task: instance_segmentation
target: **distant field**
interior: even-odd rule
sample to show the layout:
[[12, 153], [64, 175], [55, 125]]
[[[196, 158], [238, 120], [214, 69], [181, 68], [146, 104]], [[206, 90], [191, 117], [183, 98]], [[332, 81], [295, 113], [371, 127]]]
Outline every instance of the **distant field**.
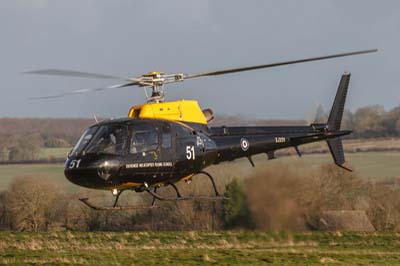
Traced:
[[67, 186], [69, 187], [74, 186], [66, 180], [64, 176], [63, 170], [64, 164], [32, 164], [34, 165], [28, 164], [30, 165], [0, 165], [0, 190], [6, 189], [9, 183], [13, 180], [18, 177], [27, 176], [35, 176], [42, 177], [47, 179], [56, 181], [58, 183], [63, 186]]
[[[308, 171], [319, 168], [322, 164], [332, 162], [330, 154], [313, 154], [305, 155], [300, 158], [296, 156], [283, 157], [270, 161], [267, 160], [265, 155], [259, 155], [254, 157], [256, 167], [253, 169], [247, 159], [243, 159], [210, 167], [208, 170], [215, 175], [217, 179], [222, 176], [247, 178], [256, 171], [270, 165], [280, 164], [287, 165], [287, 167], [304, 171]], [[358, 153], [350, 153], [346, 154], [347, 160], [353, 167], [356, 172], [365, 177], [400, 177], [400, 152], [360, 152]], [[68, 189], [76, 189], [77, 187], [65, 179], [63, 172], [64, 164], [42, 164], [40, 165], [0, 165], [0, 190], [4, 190], [13, 179], [20, 176], [37, 176], [44, 177], [57, 182]]]
[[67, 157], [67, 155], [71, 150], [71, 148], [44, 148], [40, 151], [39, 155], [39, 159], [48, 159], [52, 157], [55, 158], [59, 159], [63, 159]]
[[[361, 152], [357, 153], [349, 153], [345, 155], [348, 162], [353, 168], [354, 170], [362, 176], [369, 177], [391, 177], [395, 176], [400, 177], [400, 152]], [[317, 167], [324, 163], [332, 162], [332, 158], [330, 154], [313, 154], [309, 155], [306, 155], [300, 158], [294, 157], [286, 157], [280, 158], [280, 163], [281, 162], [293, 163], [297, 163], [301, 164], [304, 163], [312, 167]], [[275, 160], [278, 162], [279, 160]]]
[[132, 232], [116, 233], [112, 232], [86, 233], [71, 232], [53, 233], [0, 233], [0, 265], [309, 265], [398, 265], [400, 260], [400, 236], [396, 233], [285, 233], [234, 231], [219, 232]]
[[[328, 163], [334, 163], [330, 154], [315, 154], [305, 155], [299, 158], [298, 156], [287, 156], [268, 161], [265, 154], [260, 155], [254, 156], [255, 168], [252, 167], [247, 159], [240, 159], [233, 162], [226, 163], [219, 165], [210, 167], [211, 170], [217, 173], [221, 172], [220, 168], [225, 170], [223, 172], [234, 173], [235, 176], [242, 177], [250, 176], [252, 171], [275, 165], [282, 165], [301, 171], [311, 171], [318, 168], [322, 165]], [[345, 155], [348, 162], [357, 173], [364, 177], [400, 177], [400, 152], [360, 152], [356, 153], [349, 153]]]

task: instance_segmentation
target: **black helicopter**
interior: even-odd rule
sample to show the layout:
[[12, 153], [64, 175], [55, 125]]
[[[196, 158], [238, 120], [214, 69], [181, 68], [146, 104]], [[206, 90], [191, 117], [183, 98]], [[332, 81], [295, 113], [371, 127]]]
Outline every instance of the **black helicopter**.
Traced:
[[[110, 190], [115, 197], [115, 201], [113, 207], [98, 207], [89, 202], [87, 198], [80, 200], [90, 207], [97, 210], [143, 208], [143, 206], [117, 206], [118, 200], [122, 192], [129, 190], [149, 193], [153, 198], [153, 207], [156, 200], [188, 200], [192, 197], [183, 197], [174, 183], [181, 181], [189, 181], [196, 175], [203, 174], [209, 178], [215, 192], [214, 197], [195, 197], [207, 199], [219, 199], [223, 197], [218, 191], [213, 177], [204, 170], [207, 166], [244, 157], [254, 166], [252, 155], [265, 153], [268, 159], [275, 159], [275, 150], [291, 147], [301, 156], [300, 145], [323, 140], [327, 141], [330, 152], [336, 165], [350, 171], [352, 170], [346, 166], [341, 136], [350, 135], [352, 131], [340, 129], [351, 73], [343, 73], [339, 85], [327, 123], [315, 123], [305, 126], [221, 127], [210, 127], [209, 123], [213, 118], [213, 113], [209, 108], [202, 111], [196, 101], [184, 100], [164, 103], [164, 84], [182, 81], [186, 79], [207, 76], [212, 76], [299, 63], [374, 52], [378, 50], [366, 50], [354, 52], [241, 68], [210, 72], [192, 75], [184, 74], [167, 75], [161, 72], [152, 72], [137, 78], [128, 78], [126, 83], [94, 90], [110, 89], [137, 85], [141, 87], [152, 88], [152, 94], [148, 97], [148, 104], [131, 107], [127, 118], [115, 119], [99, 122], [87, 129], [68, 156], [65, 165], [65, 175], [71, 182], [80, 186], [96, 189]], [[59, 69], [45, 69], [25, 73], [96, 78], [119, 78], [113, 76]], [[157, 189], [166, 186], [172, 186], [176, 192], [176, 197], [166, 198], [157, 193]], [[80, 90], [57, 95], [38, 98], [51, 98], [94, 91], [92, 90]]]

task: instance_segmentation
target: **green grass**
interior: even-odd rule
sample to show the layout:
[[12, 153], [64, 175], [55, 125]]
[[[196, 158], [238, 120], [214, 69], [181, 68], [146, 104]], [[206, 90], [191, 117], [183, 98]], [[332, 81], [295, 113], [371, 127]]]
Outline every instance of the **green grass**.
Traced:
[[53, 158], [60, 159], [64, 159], [68, 156], [67, 155], [71, 150], [71, 148], [42, 148], [39, 154], [39, 159], [46, 159]]
[[[352, 167], [358, 173], [362, 176], [367, 177], [385, 177], [400, 176], [400, 152], [361, 152], [359, 153], [349, 153], [345, 155], [347, 161]], [[332, 158], [330, 154], [314, 154], [310, 155], [306, 155], [301, 158], [291, 157], [281, 158], [281, 162], [294, 163], [303, 163], [308, 165], [312, 167], [317, 167], [322, 164], [329, 162], [332, 162]]]
[[0, 265], [152, 265], [398, 265], [400, 258], [400, 236], [396, 233], [307, 233], [227, 231], [221, 232], [132, 232], [116, 233], [112, 232], [86, 233], [73, 233], [69, 232], [55, 233], [0, 233]]
[[[247, 159], [241, 159], [231, 162], [211, 167], [214, 172], [219, 173], [218, 168], [224, 168], [224, 171], [229, 171], [239, 177], [245, 177], [250, 176], [254, 171], [271, 166], [280, 165], [286, 165], [290, 168], [295, 170], [304, 171], [317, 170], [321, 165], [334, 162], [330, 154], [315, 154], [305, 155], [301, 157], [295, 156], [287, 156], [268, 161], [265, 154], [260, 155], [254, 156], [255, 168], [252, 167]], [[363, 177], [373, 178], [376, 177], [400, 177], [400, 152], [360, 152], [358, 153], [350, 153], [346, 154], [346, 161], [349, 163], [356, 173]]]
[[43, 177], [44, 180], [49, 180], [54, 181], [58, 183], [63, 186], [67, 186], [69, 187], [73, 186], [64, 176], [64, 171], [63, 173], [64, 165], [62, 164], [25, 164], [21, 165], [0, 165], [0, 190], [6, 189], [11, 182], [13, 180], [19, 177], [28, 176], [32, 176]]

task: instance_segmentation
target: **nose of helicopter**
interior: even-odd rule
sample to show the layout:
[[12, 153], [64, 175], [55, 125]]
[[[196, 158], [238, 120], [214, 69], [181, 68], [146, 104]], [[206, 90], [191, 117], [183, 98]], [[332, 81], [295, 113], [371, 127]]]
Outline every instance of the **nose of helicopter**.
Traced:
[[120, 162], [114, 159], [110, 160], [106, 159], [100, 160], [94, 162], [90, 162], [90, 160], [68, 158], [65, 164], [64, 174], [67, 179], [74, 184], [90, 188], [106, 188], [112, 186], [115, 181], [120, 168]]

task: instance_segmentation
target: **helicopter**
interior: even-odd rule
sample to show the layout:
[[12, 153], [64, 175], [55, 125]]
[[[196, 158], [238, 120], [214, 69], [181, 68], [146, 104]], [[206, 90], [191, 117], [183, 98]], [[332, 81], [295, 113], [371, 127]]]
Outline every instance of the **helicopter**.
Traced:
[[[97, 122], [85, 131], [66, 159], [64, 173], [68, 180], [77, 185], [94, 189], [109, 190], [115, 198], [113, 206], [97, 206], [85, 198], [79, 200], [94, 210], [110, 210], [137, 209], [157, 207], [156, 201], [174, 201], [196, 199], [225, 199], [218, 190], [213, 176], [204, 170], [207, 166], [246, 157], [254, 168], [253, 155], [265, 153], [268, 160], [276, 159], [275, 151], [293, 146], [298, 156], [302, 156], [299, 145], [320, 141], [326, 141], [335, 164], [344, 169], [351, 171], [345, 160], [341, 137], [351, 134], [351, 130], [341, 130], [341, 123], [351, 74], [346, 72], [341, 77], [335, 98], [328, 119], [327, 123], [312, 123], [306, 126], [255, 126], [231, 127], [225, 126], [213, 127], [209, 125], [214, 118], [213, 110], [209, 109], [202, 110], [196, 100], [165, 101], [164, 85], [172, 83], [182, 82], [188, 79], [229, 74], [240, 72], [335, 58], [377, 52], [373, 49], [297, 60], [193, 74], [166, 74], [162, 72], [151, 72], [135, 78], [126, 78], [124, 83], [102, 88], [80, 90], [36, 98], [48, 99], [96, 91], [133, 86], [143, 87], [147, 98], [147, 103], [131, 107], [126, 118], [112, 119]], [[215, 196], [186, 197], [181, 195], [176, 183], [182, 181], [190, 182], [196, 175], [203, 175], [210, 180]], [[116, 76], [62, 69], [44, 69], [26, 72], [30, 74], [81, 77], [86, 78], [121, 79]], [[150, 206], [118, 206], [119, 196], [125, 191], [144, 192], [149, 193], [153, 200]], [[167, 186], [172, 187], [177, 194], [173, 197], [163, 197], [157, 191]], [[151, 94], [147, 93], [151, 88]]]

